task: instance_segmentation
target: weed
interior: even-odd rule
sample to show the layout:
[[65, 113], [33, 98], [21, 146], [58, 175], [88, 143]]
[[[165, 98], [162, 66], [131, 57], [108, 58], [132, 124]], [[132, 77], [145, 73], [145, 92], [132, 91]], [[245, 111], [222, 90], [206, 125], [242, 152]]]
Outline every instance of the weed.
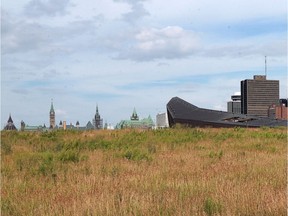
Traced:
[[209, 157], [212, 158], [216, 158], [221, 159], [223, 156], [223, 151], [221, 150], [218, 152], [210, 151], [209, 153]]
[[14, 202], [8, 198], [3, 198], [2, 196], [1, 201], [1, 212], [7, 215], [13, 216], [13, 215], [17, 216], [15, 215], [20, 215], [20, 214], [17, 210], [15, 205], [13, 204]]
[[58, 156], [58, 159], [63, 162], [79, 162], [80, 158], [79, 156], [80, 154], [78, 150], [73, 149], [69, 149], [67, 150], [61, 151]]
[[12, 148], [10, 143], [7, 143], [2, 141], [1, 146], [1, 154], [8, 155], [6, 154], [11, 154], [12, 152]]
[[136, 130], [94, 131], [72, 131], [66, 130], [40, 133], [18, 132], [1, 132], [1, 144], [8, 145], [1, 148], [2, 157], [1, 162], [1, 211], [2, 215], [135, 215], [270, 215], [285, 215], [287, 198], [286, 194], [287, 160], [287, 139], [286, 128], [249, 129], [245, 128], [224, 129], [206, 128], [181, 128], [143, 131]]
[[150, 153], [156, 153], [156, 146], [153, 144], [148, 144], [147, 150], [148, 148], [148, 153], [152, 154]]
[[204, 211], [208, 216], [212, 216], [214, 214], [221, 214], [223, 206], [218, 202], [209, 197], [210, 198], [205, 199], [204, 204]]
[[123, 154], [123, 157], [129, 160], [139, 161], [143, 160], [150, 161], [152, 160], [151, 156], [149, 154], [138, 149], [130, 149], [126, 150]]
[[271, 146], [273, 147], [270, 147], [269, 151], [272, 153], [274, 153], [278, 150], [277, 149], [275, 146]]

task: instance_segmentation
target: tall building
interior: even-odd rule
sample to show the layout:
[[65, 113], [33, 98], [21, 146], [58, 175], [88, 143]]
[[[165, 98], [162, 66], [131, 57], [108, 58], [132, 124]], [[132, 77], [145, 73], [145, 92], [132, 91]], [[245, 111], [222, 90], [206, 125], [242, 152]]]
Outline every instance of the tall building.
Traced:
[[267, 80], [265, 75], [254, 75], [254, 79], [248, 79], [241, 81], [241, 113], [246, 114], [260, 116], [267, 117], [268, 115], [267, 111], [270, 105], [278, 103], [279, 99], [279, 80]]
[[50, 129], [56, 128], [55, 127], [55, 113], [53, 105], [53, 101], [51, 101], [51, 105], [49, 114], [50, 122]]
[[240, 92], [235, 92], [237, 93], [233, 93], [235, 94], [231, 96], [231, 101], [227, 102], [227, 112], [234, 113], [241, 113], [241, 96]]
[[93, 120], [94, 129], [103, 129], [103, 118], [102, 120], [98, 110], [98, 105], [96, 105], [96, 113]]

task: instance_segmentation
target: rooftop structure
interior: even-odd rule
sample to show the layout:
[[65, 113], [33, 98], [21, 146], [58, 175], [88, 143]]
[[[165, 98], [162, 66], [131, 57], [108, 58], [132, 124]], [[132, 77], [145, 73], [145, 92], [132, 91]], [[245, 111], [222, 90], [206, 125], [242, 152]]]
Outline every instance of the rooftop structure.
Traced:
[[17, 129], [14, 124], [10, 113], [6, 126], [5, 125], [4, 130], [17, 130]]
[[71, 123], [70, 124], [66, 124], [66, 121], [60, 121], [59, 126], [56, 126], [55, 129], [62, 130], [92, 130], [94, 129], [94, 125], [90, 122], [92, 121], [88, 121], [86, 125], [84, 126], [80, 126], [79, 120], [78, 122], [77, 120], [75, 125]]
[[235, 92], [234, 95], [231, 96], [231, 101], [227, 102], [227, 111], [233, 113], [241, 113], [241, 93], [239, 92]]
[[168, 102], [167, 107], [167, 111], [169, 124], [170, 128], [176, 124], [180, 124], [191, 127], [260, 127], [264, 126], [269, 127], [283, 126], [287, 127], [287, 121], [283, 120], [272, 119], [267, 117], [261, 117], [252, 115], [238, 114], [201, 108], [189, 103], [178, 97], [174, 97]]

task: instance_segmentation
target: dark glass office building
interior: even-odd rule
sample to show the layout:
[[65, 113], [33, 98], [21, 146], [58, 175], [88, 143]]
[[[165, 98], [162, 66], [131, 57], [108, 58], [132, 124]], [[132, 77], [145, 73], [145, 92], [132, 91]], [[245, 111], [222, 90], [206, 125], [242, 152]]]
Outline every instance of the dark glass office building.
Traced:
[[241, 81], [241, 110], [242, 114], [246, 114], [258, 116], [262, 116], [267, 117], [268, 115], [268, 107], [279, 102], [279, 80], [267, 80], [265, 75], [255, 75], [253, 79], [248, 79]]

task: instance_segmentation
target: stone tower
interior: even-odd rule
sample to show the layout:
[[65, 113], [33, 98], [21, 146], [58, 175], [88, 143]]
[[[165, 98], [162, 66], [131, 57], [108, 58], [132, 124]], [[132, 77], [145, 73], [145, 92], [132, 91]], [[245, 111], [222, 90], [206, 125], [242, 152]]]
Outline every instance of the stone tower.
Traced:
[[53, 129], [55, 126], [55, 113], [53, 105], [53, 99], [51, 102], [50, 113], [49, 111], [50, 123], [50, 129]]
[[98, 105], [96, 105], [96, 113], [93, 120], [94, 127], [96, 130], [99, 129], [103, 129], [103, 118], [102, 120], [98, 110]]

